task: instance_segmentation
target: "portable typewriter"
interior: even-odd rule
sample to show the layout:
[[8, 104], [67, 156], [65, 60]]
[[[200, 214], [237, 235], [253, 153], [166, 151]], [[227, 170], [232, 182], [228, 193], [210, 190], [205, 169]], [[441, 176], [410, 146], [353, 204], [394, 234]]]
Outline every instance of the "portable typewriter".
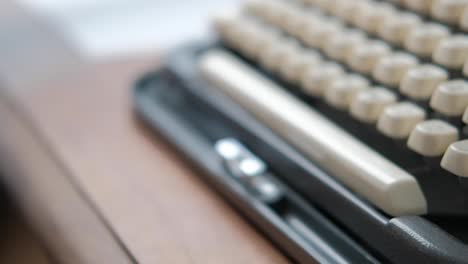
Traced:
[[230, 11], [216, 17], [213, 23], [219, 37], [214, 40], [182, 47], [174, 52], [163, 69], [146, 75], [137, 83], [134, 94], [137, 112], [148, 124], [171, 142], [204, 172], [206, 179], [286, 254], [299, 263], [468, 263], [468, 0], [398, 0], [388, 1], [366, 0], [259, 0], [247, 2], [237, 10]]

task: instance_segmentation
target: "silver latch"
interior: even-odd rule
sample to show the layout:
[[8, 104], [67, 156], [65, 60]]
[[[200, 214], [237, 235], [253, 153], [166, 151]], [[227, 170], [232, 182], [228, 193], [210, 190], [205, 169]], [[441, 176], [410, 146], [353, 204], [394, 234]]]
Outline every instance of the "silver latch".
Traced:
[[278, 200], [281, 198], [282, 194], [281, 188], [273, 181], [272, 181], [268, 171], [267, 165], [244, 146], [237, 140], [233, 138], [227, 138], [217, 141], [214, 147], [216, 151], [222, 158], [226, 167], [233, 177], [237, 178], [243, 185], [254, 191], [258, 197], [267, 202], [273, 202]]

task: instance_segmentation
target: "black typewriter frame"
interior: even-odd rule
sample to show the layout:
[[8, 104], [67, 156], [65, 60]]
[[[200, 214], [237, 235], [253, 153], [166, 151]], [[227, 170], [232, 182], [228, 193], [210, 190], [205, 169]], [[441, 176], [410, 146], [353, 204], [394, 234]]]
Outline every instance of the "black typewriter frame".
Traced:
[[[468, 263], [468, 228], [466, 228], [466, 218], [452, 219], [412, 216], [392, 218], [380, 211], [338, 182], [314, 163], [306, 159], [296, 150], [256, 120], [232, 100], [219, 92], [201, 78], [197, 70], [197, 57], [206, 50], [221, 46], [216, 42], [210, 43], [196, 43], [181, 47], [168, 56], [166, 65], [158, 71], [148, 73], [135, 84], [134, 93], [134, 106], [137, 117], [158, 134], [167, 140], [199, 169], [204, 172], [200, 174], [210, 183], [243, 215], [268, 237], [291, 258], [301, 263], [310, 263], [314, 259], [321, 262], [338, 263], [344, 259], [350, 263], [362, 263], [363, 257], [369, 263], [381, 262], [404, 263]], [[224, 137], [234, 137], [244, 144], [258, 156], [267, 163], [285, 189], [290, 201], [303, 211], [311, 228], [321, 235], [331, 237], [331, 241], [326, 239], [313, 241], [301, 239], [276, 215], [274, 210], [252, 198], [230, 175], [213, 149], [214, 141]], [[340, 257], [322, 246], [330, 247], [341, 253]]]

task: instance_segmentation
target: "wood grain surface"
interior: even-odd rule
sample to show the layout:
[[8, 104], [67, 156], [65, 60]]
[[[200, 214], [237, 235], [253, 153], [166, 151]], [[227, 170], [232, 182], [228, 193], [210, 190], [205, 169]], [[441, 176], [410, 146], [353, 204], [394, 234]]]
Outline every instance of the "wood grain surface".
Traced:
[[154, 54], [96, 64], [84, 61], [52, 30], [37, 30], [38, 22], [11, 23], [19, 30], [0, 28], [0, 37], [8, 34], [8, 41], [0, 42], [0, 71], [0, 146], [0, 165], [7, 173], [6, 180], [32, 224], [60, 263], [283, 263], [289, 262], [275, 248], [249, 225], [197, 176], [196, 172], [161, 139], [152, 136], [139, 125], [133, 115], [131, 97], [131, 83], [147, 69], [154, 69], [158, 63], [158, 56]]
[[60, 156], [71, 170], [82, 188], [93, 201], [139, 263], [284, 263], [284, 259], [276, 250], [249, 226], [215, 193], [203, 183], [192, 169], [161, 139], [152, 136], [139, 125], [133, 115], [130, 91], [132, 82], [147, 69], [153, 69], [157, 61], [155, 56], [149, 56], [143, 62], [139, 60], [125, 60], [98, 65], [94, 69], [100, 79], [93, 83], [77, 82], [66, 87], [52, 86], [23, 98], [30, 112]]

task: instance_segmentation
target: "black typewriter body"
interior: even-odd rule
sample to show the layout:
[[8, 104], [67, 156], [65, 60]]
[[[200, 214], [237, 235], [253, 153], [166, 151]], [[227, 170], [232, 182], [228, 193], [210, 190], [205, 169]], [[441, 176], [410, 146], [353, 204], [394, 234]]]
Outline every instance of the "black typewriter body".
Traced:
[[[198, 56], [208, 49], [219, 48], [219, 43], [186, 45], [173, 52], [164, 68], [159, 71], [148, 74], [137, 83], [134, 94], [136, 112], [148, 126], [171, 143], [197, 167], [208, 182], [250, 221], [254, 224], [289, 256], [300, 263], [313, 263], [313, 259], [326, 263], [378, 263], [382, 262], [407, 263], [468, 263], [468, 230], [466, 226], [467, 218], [410, 216], [393, 218], [378, 210], [342, 185], [311, 161], [304, 159], [302, 155], [260, 123], [234, 102], [214, 89], [200, 77], [196, 65]], [[287, 189], [287, 196], [292, 197], [280, 209], [256, 199], [226, 169], [214, 148], [214, 144], [222, 138], [235, 138], [266, 162], [274, 173], [275, 179]], [[313, 240], [301, 235], [284, 220], [282, 210], [296, 210], [307, 223], [308, 227], [318, 235]]]
[[218, 17], [215, 24], [219, 39], [184, 46], [172, 52], [163, 68], [145, 75], [135, 84], [134, 97], [136, 113], [144, 123], [170, 142], [202, 172], [203, 177], [243, 215], [295, 262], [306, 263], [468, 263], [468, 80], [468, 3], [463, 0], [402, 0], [388, 1], [366, 0], [322, 0], [268, 1], [256, 0], [247, 3], [239, 13]]

